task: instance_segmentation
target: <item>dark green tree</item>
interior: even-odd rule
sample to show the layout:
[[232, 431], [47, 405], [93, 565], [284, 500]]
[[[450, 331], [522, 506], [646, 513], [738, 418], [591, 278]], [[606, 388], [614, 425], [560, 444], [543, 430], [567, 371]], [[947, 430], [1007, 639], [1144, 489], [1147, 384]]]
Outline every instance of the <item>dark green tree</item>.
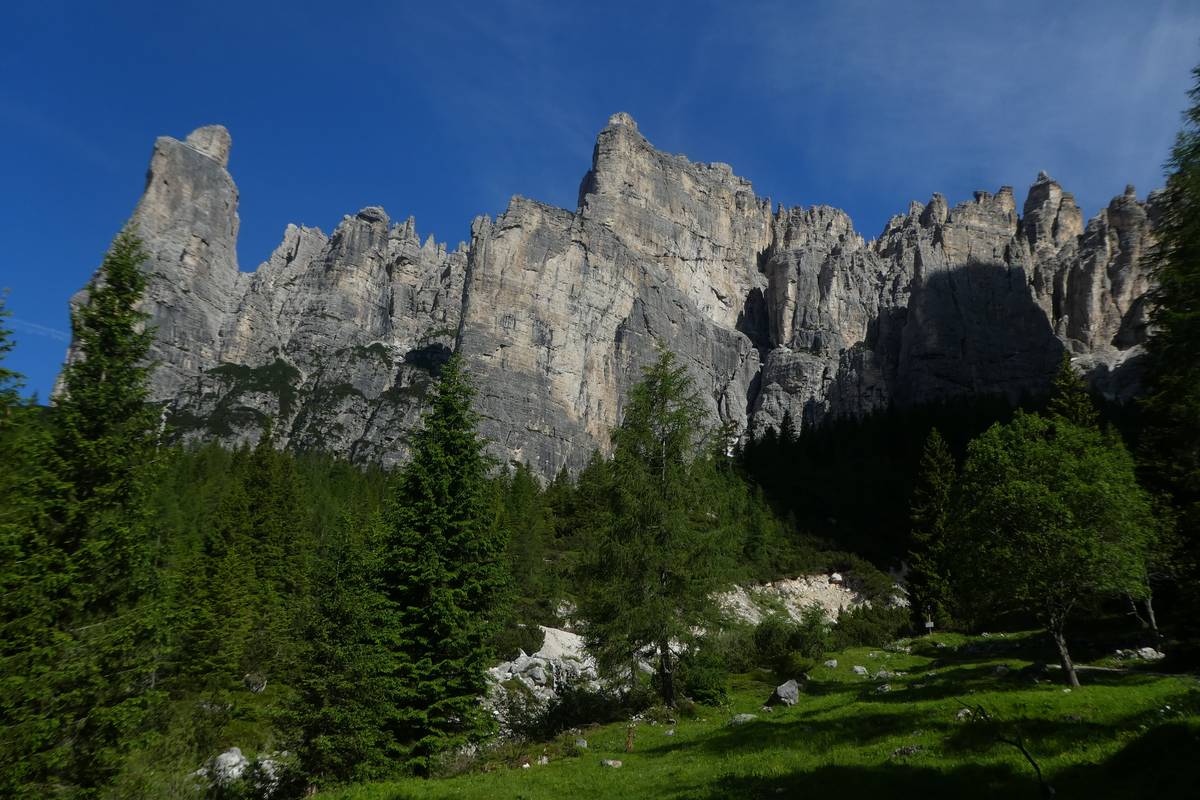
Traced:
[[947, 574], [950, 568], [946, 558], [946, 530], [956, 472], [955, 461], [938, 428], [933, 428], [926, 440], [918, 469], [918, 475], [910, 506], [912, 529], [912, 548], [909, 555], [910, 569], [908, 588], [914, 624], [922, 628], [926, 620], [931, 620], [940, 628], [950, 627], [952, 621], [951, 608], [952, 594]]
[[140, 268], [146, 257], [139, 239], [129, 228], [116, 237], [84, 304], [72, 313], [72, 334], [78, 357], [63, 369], [61, 396], [57, 397], [53, 415], [56, 468], [67, 489], [58, 508], [53, 543], [65, 556], [61, 590], [54, 597], [63, 604], [59, 623], [70, 638], [60, 699], [71, 750], [66, 779], [85, 789], [105, 785], [118, 770], [123, 753], [142, 733], [146, 714], [155, 697], [160, 653], [155, 566], [157, 541], [148, 516], [148, 497], [156, 479], [156, 411], [147, 403], [148, 355], [153, 333], [138, 307], [147, 281]]
[[13, 331], [4, 326], [11, 313], [7, 307], [7, 292], [3, 290], [0, 294], [0, 431], [11, 424], [18, 408], [21, 406], [20, 391], [24, 384], [23, 376], [3, 365], [15, 346], [12, 336]]
[[1047, 416], [1064, 420], [1075, 425], [1085, 427], [1097, 427], [1099, 423], [1099, 414], [1082, 377], [1074, 369], [1068, 352], [1064, 352], [1059, 370], [1054, 379], [1047, 409]]
[[1069, 683], [1079, 685], [1067, 644], [1066, 628], [1072, 612], [1084, 602], [1108, 596], [1145, 596], [1146, 565], [1155, 545], [1156, 530], [1148, 498], [1135, 479], [1133, 461], [1116, 435], [1033, 414], [1019, 413], [1010, 424], [994, 426], [970, 443], [949, 527], [948, 563], [952, 563], [955, 590], [969, 607], [995, 613], [1014, 610], [1035, 614], [1053, 638]]
[[507, 612], [496, 645], [497, 655], [504, 658], [516, 657], [518, 648], [530, 653], [537, 650], [543, 637], [538, 625], [554, 624], [557, 593], [555, 568], [555, 519], [546, 493], [528, 466], [521, 463], [510, 476], [503, 476], [497, 480], [500, 506], [500, 524], [506, 544], [506, 557], [511, 578], [508, 602], [503, 604]]
[[382, 525], [378, 519], [351, 519], [319, 549], [314, 579], [304, 606], [300, 628], [303, 644], [300, 675], [294, 682], [295, 695], [279, 718], [282, 727], [289, 737], [309, 784], [322, 788], [340, 782], [369, 779], [380, 774], [387, 762], [388, 673], [394, 659], [381, 635], [393, 613], [382, 583], [383, 554], [381, 547]]
[[794, 446], [799, 439], [799, 432], [792, 416], [790, 410], [785, 410], [780, 424], [779, 433], [779, 439], [780, 445], [785, 451]]
[[62, 486], [48, 466], [54, 461], [50, 435], [39, 412], [20, 397], [23, 376], [3, 365], [14, 344], [4, 322], [8, 315], [0, 293], [0, 721], [0, 797], [43, 796], [49, 792], [53, 772], [63, 761], [61, 721], [56, 715], [56, 687], [49, 679], [56, 674], [65, 646], [65, 635], [59, 628], [51, 595], [56, 580], [53, 575], [64, 559], [49, 541], [52, 505], [48, 500], [61, 492]]
[[21, 658], [31, 692], [5, 704], [23, 732], [24, 783], [79, 797], [93, 796], [117, 774], [129, 747], [143, 734], [147, 712], [157, 697], [161, 653], [155, 573], [156, 541], [149, 521], [147, 499], [155, 478], [155, 412], [146, 405], [147, 355], [152, 336], [138, 307], [146, 281], [139, 267], [145, 257], [136, 235], [126, 230], [114, 240], [86, 300], [71, 316], [76, 358], [64, 368], [49, 431], [31, 446], [39, 461], [27, 487], [20, 532], [5, 535], [6, 549], [16, 550], [23, 566], [11, 591], [31, 616], [17, 626], [27, 642]]
[[687, 372], [665, 351], [631, 392], [621, 425], [613, 433], [614, 452], [601, 491], [609, 511], [591, 518], [576, 573], [586, 642], [602, 668], [610, 673], [631, 668], [639, 658], [649, 655], [656, 664], [657, 686], [664, 703], [673, 704], [676, 699], [674, 672], [679, 647], [693, 641], [696, 627], [713, 622], [713, 592], [728, 575], [731, 552], [737, 543], [714, 488], [718, 481], [714, 449], [724, 442], [715, 442], [704, 424], [704, 411]]
[[487, 476], [492, 463], [476, 430], [478, 417], [470, 405], [474, 393], [457, 354], [444, 364], [421, 429], [412, 438], [412, 458], [399, 477], [399, 488], [388, 512], [384, 582], [395, 612], [386, 633], [396, 666], [391, 678], [392, 734], [407, 763], [417, 772], [427, 771], [435, 754], [480, 736], [489, 727], [477, 701], [486, 689], [485, 670], [491, 659], [489, 642], [503, 610], [497, 607], [507, 579], [502, 530], [495, 524], [493, 495]]
[[1179, 544], [1176, 569], [1182, 602], [1177, 614], [1188, 637], [1200, 642], [1200, 537], [1200, 66], [1193, 71], [1196, 83], [1189, 93], [1191, 104], [1167, 165], [1169, 172], [1155, 227], [1159, 245], [1155, 265], [1156, 288], [1153, 293], [1152, 332], [1148, 342], [1147, 393], [1142, 402], [1145, 424], [1138, 456], [1149, 484], [1156, 491], [1166, 493], [1174, 506]]
[[292, 609], [306, 591], [305, 581], [313, 566], [308, 562], [317, 547], [301, 517], [300, 487], [293, 456], [276, 449], [272, 429], [269, 427], [245, 460], [241, 472], [246, 508], [243, 554], [251, 566], [256, 583], [252, 598], [255, 610], [252, 632], [243, 667], [247, 671], [275, 679], [284, 678], [296, 667], [299, 642]]

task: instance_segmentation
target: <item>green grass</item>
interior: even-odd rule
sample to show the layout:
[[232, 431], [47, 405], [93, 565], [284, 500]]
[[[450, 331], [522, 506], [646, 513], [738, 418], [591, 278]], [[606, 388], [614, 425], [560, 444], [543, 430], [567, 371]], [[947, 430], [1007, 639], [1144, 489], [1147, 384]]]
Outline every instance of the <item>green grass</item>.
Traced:
[[[487, 758], [488, 771], [430, 780], [412, 779], [354, 786], [318, 795], [341, 800], [404, 800], [411, 798], [552, 798], [559, 800], [594, 798], [854, 798], [858, 797], [1037, 798], [1040, 791], [1032, 768], [1016, 748], [997, 740], [1019, 735], [1061, 797], [1187, 797], [1200, 782], [1200, 683], [1192, 676], [1166, 677], [1149, 674], [1084, 674], [1082, 688], [1066, 693], [1061, 683], [1031, 683], [1013, 673], [1043, 655], [1041, 640], [1024, 634], [984, 638], [944, 635], [916, 642], [910, 654], [861, 647], [829, 655], [839, 661], [837, 669], [816, 668], [798, 705], [765, 713], [759, 709], [773, 687], [768, 674], [735, 676], [728, 707], [698, 707], [696, 718], [680, 719], [671, 737], [665, 724], [639, 723], [633, 753], [625, 753], [626, 724], [618, 723], [584, 730], [589, 749], [571, 756], [574, 734], [555, 742], [505, 746]], [[893, 691], [878, 694], [879, 681], [852, 674], [854, 664], [908, 674], [887, 680]], [[956, 715], [965, 704], [986, 707], [993, 720], [959, 720]], [[729, 718], [745, 711], [759, 718], [743, 726], [729, 727]], [[599, 766], [605, 757], [624, 761], [619, 770]], [[998, 664], [1007, 664], [1013, 672], [1001, 678], [994, 671]], [[909, 756], [895, 752], [910, 745], [919, 748]], [[543, 752], [552, 756], [549, 765], [536, 764]]]

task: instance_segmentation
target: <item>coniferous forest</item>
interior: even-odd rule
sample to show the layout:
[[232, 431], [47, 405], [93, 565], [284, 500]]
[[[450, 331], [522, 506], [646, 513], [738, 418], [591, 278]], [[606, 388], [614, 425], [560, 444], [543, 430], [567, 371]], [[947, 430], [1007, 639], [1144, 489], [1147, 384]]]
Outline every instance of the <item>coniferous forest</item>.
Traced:
[[[673, 736], [680, 718], [719, 714], [751, 680], [811, 685], [813, 697], [833, 696], [816, 678], [839, 667], [831, 653], [920, 655], [926, 625], [979, 649], [982, 637], [1029, 634], [1039, 676], [1068, 692], [1126, 673], [1095, 666], [1114, 642], [1152, 650], [1158, 673], [1189, 672], [1200, 663], [1200, 124], [1200, 88], [1173, 153], [1159, 230], [1156, 305], [1145, 396], [1132, 407], [1110, 407], [1092, 395], [1067, 356], [1048, 392], [1016, 405], [988, 396], [799, 428], [792, 420], [749, 437], [709, 424], [693, 383], [666, 343], [628, 400], [609, 453], [596, 452], [583, 470], [544, 482], [525, 464], [497, 464], [479, 433], [472, 377], [455, 354], [441, 364], [407, 463], [393, 471], [355, 465], [321, 453], [280, 450], [270, 433], [242, 449], [177, 445], [146, 393], [152, 330], [137, 308], [145, 290], [144, 255], [135, 230], [120, 233], [103, 259], [102, 279], [72, 317], [79, 357], [64, 367], [59, 392], [48, 406], [24, 396], [21, 375], [0, 366], [0, 796], [77, 798], [305, 796], [372, 781], [493, 770], [499, 730], [490, 697], [489, 667], [539, 650], [547, 627], [578, 630], [602, 679], [508, 724], [508, 740], [548, 742], [595, 724], [630, 721], [624, 750], [635, 753], [634, 723], [660, 717]], [[831, 572], [852, 576], [869, 603], [843, 612], [835, 622], [809, 610], [796, 619], [779, 610], [751, 625], [730, 624], [715, 598], [730, 587]], [[994, 710], [962, 702], [997, 747], [1012, 745], [1043, 775], [1023, 736], [1001, 729]], [[235, 746], [255, 756], [235, 782], [215, 781], [216, 756]], [[1195, 688], [1181, 695], [1191, 709], [1166, 750], [1196, 744]], [[767, 774], [759, 784], [727, 786], [729, 796], [778, 789]], [[12, 332], [0, 324], [0, 359], [13, 348]], [[1134, 732], [1159, 724], [1145, 715], [1127, 723]], [[928, 675], [950, 662], [933, 650]], [[888, 694], [894, 684], [880, 682], [864, 694]], [[1008, 665], [986, 663], [989, 674], [1006, 675]]]

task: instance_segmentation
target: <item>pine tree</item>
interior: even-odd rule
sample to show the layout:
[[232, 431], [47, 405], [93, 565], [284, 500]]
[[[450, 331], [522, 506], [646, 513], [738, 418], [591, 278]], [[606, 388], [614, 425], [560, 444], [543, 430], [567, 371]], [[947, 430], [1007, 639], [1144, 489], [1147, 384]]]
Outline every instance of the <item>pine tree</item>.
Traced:
[[1193, 71], [1196, 83], [1189, 93], [1192, 104], [1185, 114], [1185, 124], [1176, 141], [1168, 166], [1169, 173], [1155, 229], [1159, 244], [1154, 270], [1158, 286], [1153, 295], [1152, 332], [1148, 342], [1147, 394], [1142, 403], [1145, 419], [1139, 458], [1150, 487], [1167, 495], [1174, 505], [1180, 550], [1178, 555], [1182, 606], [1177, 615], [1193, 645], [1200, 643], [1200, 435], [1200, 66]]
[[7, 292], [0, 292], [0, 432], [10, 426], [20, 405], [20, 389], [24, 386], [23, 376], [3, 365], [15, 346], [12, 336], [13, 331], [5, 327], [5, 320], [12, 315], [7, 308]]
[[924, 446], [910, 508], [912, 527], [912, 547], [910, 554], [909, 596], [915, 624], [922, 627], [928, 618], [941, 628], [951, 625], [951, 593], [947, 575], [950, 565], [946, 563], [946, 527], [956, 470], [954, 459], [938, 429], [932, 428]]
[[303, 772], [311, 784], [322, 788], [334, 783], [375, 778], [386, 766], [388, 706], [387, 675], [393, 659], [379, 633], [387, 630], [392, 611], [382, 581], [381, 523], [378, 519], [356, 515], [346, 519], [341, 530], [321, 547], [301, 626], [303, 648], [299, 656], [303, 666], [293, 688], [296, 693], [278, 719], [292, 742]]
[[693, 641], [696, 628], [712, 621], [712, 595], [728, 572], [731, 549], [737, 542], [728, 519], [723, 519], [712, 436], [703, 424], [704, 411], [688, 375], [669, 352], [664, 352], [632, 391], [620, 426], [613, 432], [614, 452], [611, 464], [602, 474], [604, 503], [611, 511], [594, 516], [575, 577], [581, 587], [579, 608], [589, 649], [610, 675], [628, 668], [646, 653], [655, 661], [657, 688], [664, 702], [673, 705], [677, 696], [675, 673], [678, 646]]
[[226, 702], [248, 669], [246, 654], [254, 638], [255, 621], [263, 619], [259, 599], [261, 587], [252, 556], [254, 544], [251, 531], [251, 502], [247, 492], [246, 463], [251, 456], [244, 446], [233, 453], [228, 466], [230, 480], [203, 511], [205, 523], [191, 551], [183, 555], [181, 561], [185, 565], [175, 600], [178, 610], [174, 621], [178, 668], [186, 684], [205, 692], [213, 703]]
[[785, 409], [783, 417], [781, 421], [779, 432], [779, 444], [786, 453], [796, 444], [799, 438], [799, 432], [789, 409]]
[[147, 404], [148, 353], [153, 335], [138, 307], [147, 280], [139, 269], [146, 256], [137, 237], [128, 229], [116, 237], [85, 303], [72, 314], [72, 333], [79, 357], [63, 369], [62, 392], [53, 410], [53, 468], [61, 485], [53, 496], [42, 499], [52, 508], [47, 545], [62, 561], [48, 568], [47, 601], [64, 644], [58, 669], [49, 677], [56, 689], [54, 714], [59, 723], [64, 758], [56, 778], [88, 795], [111, 780], [120, 767], [123, 753], [141, 733], [147, 710], [157, 695], [157, 661], [161, 654], [158, 640], [155, 574], [156, 542], [148, 520], [148, 495], [154, 483], [156, 414]]
[[1073, 368], [1069, 353], [1064, 352], [1059, 370], [1054, 380], [1047, 410], [1048, 416], [1068, 421], [1072, 424], [1084, 427], [1099, 427], [1099, 415], [1083, 379]]
[[528, 466], [521, 463], [508, 483], [504, 504], [504, 524], [507, 541], [507, 553], [514, 592], [521, 601], [522, 610], [527, 615], [546, 614], [544, 603], [549, 599], [550, 589], [545, 561], [548, 542], [553, 534], [553, 525], [539, 483]]
[[502, 610], [497, 608], [506, 579], [502, 532], [494, 523], [491, 490], [487, 476], [491, 462], [476, 431], [478, 417], [471, 407], [473, 392], [458, 354], [444, 364], [421, 429], [412, 438], [412, 458], [399, 477], [399, 488], [388, 512], [384, 585], [395, 611], [386, 633], [394, 658], [391, 731], [404, 759], [416, 772], [427, 772], [436, 754], [482, 735], [488, 726], [477, 700], [486, 690], [485, 671], [491, 660], [488, 644]]
[[0, 797], [44, 796], [50, 792], [51, 775], [63, 760], [61, 721], [55, 714], [56, 688], [50, 679], [58, 673], [66, 637], [56, 625], [55, 605], [51, 601], [55, 571], [63, 560], [48, 538], [53, 508], [51, 501], [63, 488], [48, 466], [53, 462], [51, 438], [40, 413], [19, 397], [23, 376], [2, 366], [12, 347], [11, 332], [2, 324], [8, 315], [0, 294], [0, 720]]
[[246, 653], [245, 670], [278, 679], [295, 667], [298, 642], [294, 626], [295, 620], [289, 609], [305, 592], [305, 579], [311, 568], [305, 560], [315, 547], [300, 516], [300, 489], [293, 455], [275, 449], [273, 436], [269, 427], [246, 460], [241, 474], [247, 503], [246, 555], [258, 583], [253, 598], [256, 610], [253, 632]]

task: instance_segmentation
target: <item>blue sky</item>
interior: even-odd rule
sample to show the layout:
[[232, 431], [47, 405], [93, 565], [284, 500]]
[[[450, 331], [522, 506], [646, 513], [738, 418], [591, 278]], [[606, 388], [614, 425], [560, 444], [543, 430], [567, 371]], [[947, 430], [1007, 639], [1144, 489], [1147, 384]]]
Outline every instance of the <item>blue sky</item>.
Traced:
[[0, 36], [0, 287], [8, 287], [18, 346], [10, 361], [44, 397], [66, 350], [67, 300], [87, 279], [140, 194], [153, 140], [219, 121], [230, 129], [234, 144], [230, 167], [241, 193], [240, 265], [251, 270], [271, 252], [288, 221], [332, 229], [345, 213], [380, 203], [394, 219], [415, 215], [419, 232], [454, 244], [467, 237], [473, 215], [500, 213], [515, 193], [571, 208], [597, 132], [614, 110], [630, 111], [653, 144], [696, 160], [728, 162], [763, 195], [788, 205], [826, 203], [847, 209], [868, 239], [879, 232], [887, 217], [939, 190], [956, 203], [975, 190], [1014, 184], [1019, 201], [1040, 168], [1058, 178], [1091, 216], [1132, 181], [1142, 195], [1162, 183], [1162, 167], [1185, 107], [1191, 67], [1200, 62], [1200, 4], [1190, 0], [939, 2], [580, 2], [529, 0], [317, 3], [204, 0], [83, 2], [5, 0]]

